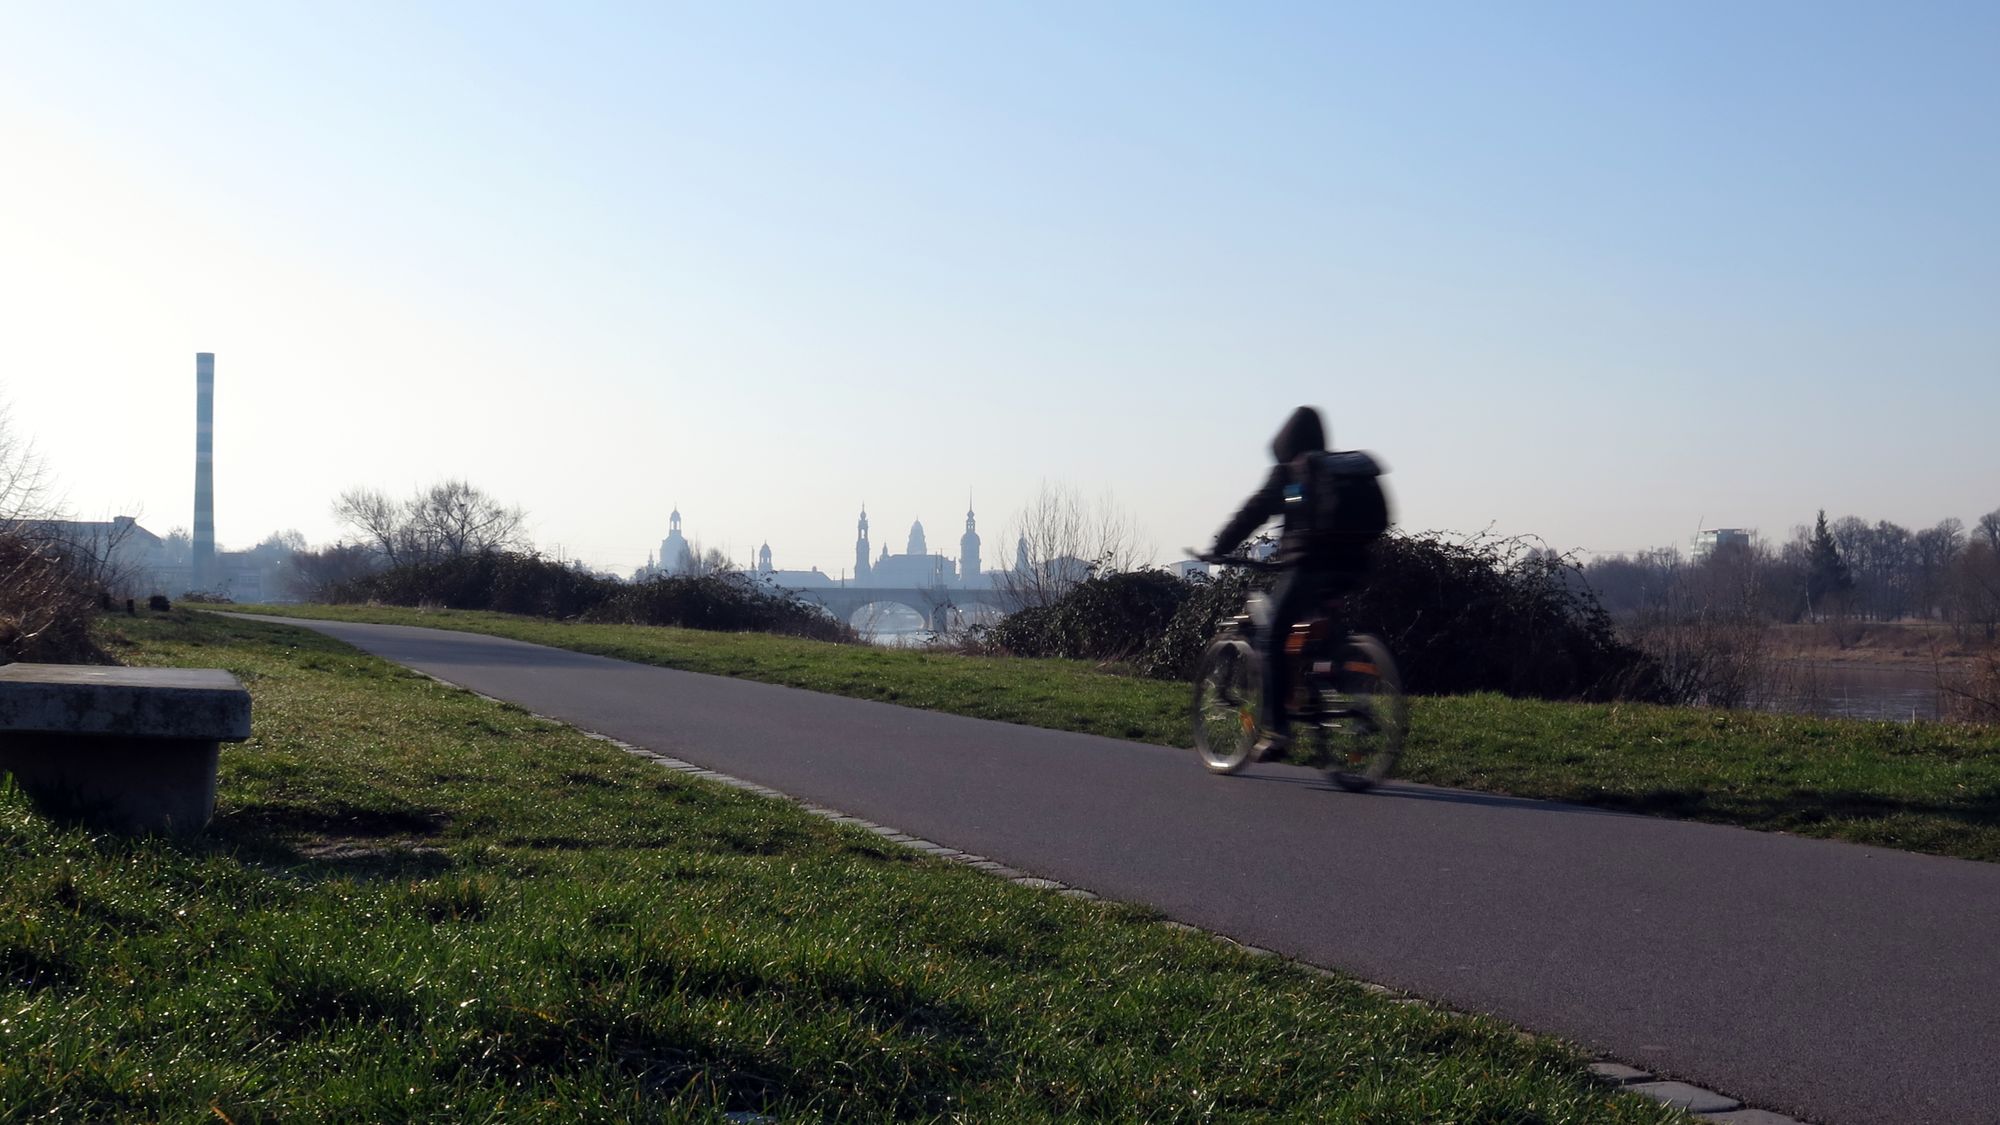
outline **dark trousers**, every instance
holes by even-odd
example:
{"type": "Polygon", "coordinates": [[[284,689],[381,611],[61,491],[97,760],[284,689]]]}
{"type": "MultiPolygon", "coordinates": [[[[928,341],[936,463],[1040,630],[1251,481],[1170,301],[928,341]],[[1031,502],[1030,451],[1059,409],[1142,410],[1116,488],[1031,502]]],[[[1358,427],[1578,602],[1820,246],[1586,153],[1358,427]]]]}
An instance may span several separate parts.
{"type": "MultiPolygon", "coordinates": [[[[1288,680],[1284,646],[1292,626],[1313,616],[1327,600],[1350,593],[1361,585],[1367,577],[1366,560],[1355,560],[1355,564],[1337,569],[1293,569],[1282,574],[1270,589],[1273,611],[1270,630],[1263,640],[1262,681],[1263,727],[1274,733],[1283,735],[1289,732],[1289,718],[1284,711],[1284,690],[1288,680]]],[[[1337,620],[1330,623],[1337,636],[1344,632],[1344,624],[1337,620]]]]}
{"type": "Polygon", "coordinates": [[[1273,612],[1268,633],[1263,639],[1262,684],[1262,723],[1267,730],[1282,735],[1289,731],[1289,723],[1283,697],[1287,680],[1284,647],[1292,626],[1310,616],[1324,597],[1329,584],[1327,575],[1317,571],[1291,570],[1280,575],[1271,590],[1273,612]]]}

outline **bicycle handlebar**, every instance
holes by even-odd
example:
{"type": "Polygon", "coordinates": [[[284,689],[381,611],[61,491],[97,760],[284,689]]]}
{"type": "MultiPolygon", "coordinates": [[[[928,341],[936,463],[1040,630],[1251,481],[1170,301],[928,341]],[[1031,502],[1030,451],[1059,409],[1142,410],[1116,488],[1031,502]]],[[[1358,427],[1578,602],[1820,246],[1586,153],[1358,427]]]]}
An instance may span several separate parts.
{"type": "Polygon", "coordinates": [[[1239,556],[1221,556],[1198,552],[1190,549],[1184,549],[1189,556],[1199,561],[1218,566],[1231,566],[1254,570],[1279,571],[1286,569],[1282,564],[1239,556]]]}

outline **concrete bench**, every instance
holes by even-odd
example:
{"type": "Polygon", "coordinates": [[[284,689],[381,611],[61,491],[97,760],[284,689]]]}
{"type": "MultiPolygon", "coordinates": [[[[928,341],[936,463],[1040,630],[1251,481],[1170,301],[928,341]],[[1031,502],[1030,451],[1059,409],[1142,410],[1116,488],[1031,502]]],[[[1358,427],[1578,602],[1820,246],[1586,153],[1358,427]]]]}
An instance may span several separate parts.
{"type": "Polygon", "coordinates": [[[219,743],[249,738],[251,706],[248,693],[231,673],[212,669],[130,668],[15,663],[0,667],[0,770],[10,771],[23,791],[46,813],[126,835],[156,832],[184,834],[200,831],[213,815],[219,743]]]}

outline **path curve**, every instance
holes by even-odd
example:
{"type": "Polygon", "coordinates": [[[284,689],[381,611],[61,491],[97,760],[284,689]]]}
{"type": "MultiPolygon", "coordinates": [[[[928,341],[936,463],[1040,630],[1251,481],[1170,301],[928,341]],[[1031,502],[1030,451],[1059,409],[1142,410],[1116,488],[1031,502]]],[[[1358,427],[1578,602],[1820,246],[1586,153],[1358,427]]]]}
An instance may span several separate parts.
{"type": "Polygon", "coordinates": [[[1817,1122],[2000,1123],[2000,865],[1403,783],[1366,795],[1343,794],[1309,770],[1267,764],[1233,779],[1208,776],[1187,751],[955,716],[606,659],[476,634],[407,627],[256,617],[312,628],[388,659],[535,711],[1120,900],[1148,903],[1187,923],[1534,1030],[1557,1034],[1648,1068],[1817,1122]]]}

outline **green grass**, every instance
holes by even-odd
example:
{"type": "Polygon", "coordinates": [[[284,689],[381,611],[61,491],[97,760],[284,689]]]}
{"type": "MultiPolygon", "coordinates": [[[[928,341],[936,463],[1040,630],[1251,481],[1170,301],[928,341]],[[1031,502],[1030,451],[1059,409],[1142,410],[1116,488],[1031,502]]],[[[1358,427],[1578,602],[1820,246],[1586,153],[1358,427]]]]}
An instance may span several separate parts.
{"type": "Polygon", "coordinates": [[[725,1111],[754,1110],[785,1120],[1199,1120],[1595,1122],[1678,1121],[1666,1108],[1592,1085],[1574,1052],[1492,1022],[1408,1005],[1163,926],[1143,910],[1034,892],[764,799],[675,774],[574,732],[292,629],[181,613],[108,625],[113,650],[130,663],[227,667],[255,696],[254,739],[224,752],[218,818],[193,842],[105,838],[41,819],[10,786],[0,799],[0,1121],[717,1121],[725,1111]]]}
{"type": "MultiPolygon", "coordinates": [[[[1845,840],[1989,861],[2000,860],[2000,729],[1948,724],[1900,724],[1649,706],[1546,703],[1485,695],[1414,700],[1412,740],[1399,773],[1411,780],[1845,840]]],[[[499,614],[370,607],[245,607],[297,616],[422,625],[480,632],[698,672],[728,675],[960,714],[1171,745],[1189,745],[1186,689],[1181,685],[1116,674],[1074,661],[1002,659],[835,645],[757,634],[728,634],[629,626],[589,626],[499,614]]]]}

